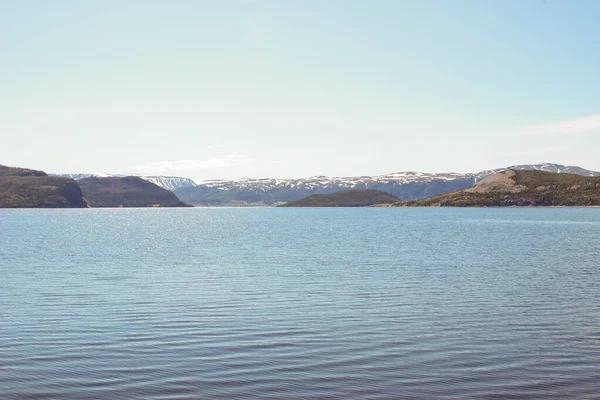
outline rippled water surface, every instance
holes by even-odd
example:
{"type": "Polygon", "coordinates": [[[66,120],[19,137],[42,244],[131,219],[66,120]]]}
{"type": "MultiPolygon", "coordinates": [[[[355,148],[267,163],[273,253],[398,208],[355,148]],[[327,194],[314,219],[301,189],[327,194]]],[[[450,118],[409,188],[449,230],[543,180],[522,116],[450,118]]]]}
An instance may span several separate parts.
{"type": "Polygon", "coordinates": [[[552,398],[600,398],[600,209],[133,209],[91,210],[0,210],[0,399],[218,399],[275,398],[311,399],[552,398]]]}

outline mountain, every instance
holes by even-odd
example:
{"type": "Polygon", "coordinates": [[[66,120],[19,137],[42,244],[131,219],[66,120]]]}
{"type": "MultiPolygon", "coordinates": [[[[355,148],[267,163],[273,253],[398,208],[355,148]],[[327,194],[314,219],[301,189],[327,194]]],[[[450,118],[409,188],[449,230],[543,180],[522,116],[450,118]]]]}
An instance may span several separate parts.
{"type": "Polygon", "coordinates": [[[81,179],[77,181],[84,195],[92,207],[185,207],[189,206],[177,198],[174,193],[144,179],[131,176],[133,177],[93,177],[81,179]]]}
{"type": "Polygon", "coordinates": [[[337,192],[330,194],[314,194],[299,200],[290,202],[280,205],[280,207],[361,207],[379,204],[391,204],[401,201],[396,196],[377,190],[346,190],[337,192]]]}
{"type": "Polygon", "coordinates": [[[478,174],[482,177],[488,176],[501,171],[510,169],[515,170],[533,170],[549,172],[556,173],[560,173],[575,174],[585,176],[600,176],[600,172],[587,170],[577,166],[566,166],[558,164],[544,163],[542,164],[531,164],[515,165],[504,168],[497,169],[486,171],[482,171],[478,174]]]}
{"type": "MultiPolygon", "coordinates": [[[[180,188],[191,187],[195,187],[196,183],[192,179],[180,177],[164,176],[138,176],[141,178],[157,185],[167,190],[173,191],[180,188]]],[[[49,174],[52,176],[64,177],[71,178],[75,180],[79,180],[94,177],[124,177],[127,175],[119,174],[106,174],[98,173],[94,174],[90,173],[75,173],[73,174],[49,174]]]]}
{"type": "Polygon", "coordinates": [[[16,167],[11,167],[0,165],[0,177],[13,176],[27,177],[34,176],[42,177],[46,177],[49,175],[42,171],[29,169],[16,167]]]}
{"type": "Polygon", "coordinates": [[[173,191],[180,188],[195,187],[196,183],[192,179],[180,177],[162,176],[139,176],[143,179],[153,183],[167,190],[173,191]]]}
{"type": "Polygon", "coordinates": [[[473,176],[458,174],[431,174],[412,172],[404,172],[374,177],[332,177],[318,176],[309,178],[293,179],[244,179],[233,181],[205,181],[192,188],[175,189],[175,192],[179,198],[186,202],[198,205],[269,205],[298,200],[313,194],[327,194],[345,190],[361,190],[370,189],[379,190],[391,193],[401,198],[421,198],[436,194],[467,187],[473,184],[474,180],[473,176]]]}
{"type": "Polygon", "coordinates": [[[600,206],[600,176],[584,176],[576,174],[546,172],[538,170],[519,170],[511,169],[486,177],[470,188],[452,192],[421,200],[395,204],[395,206],[430,206],[453,207],[490,207],[513,206],[600,206]]]}
{"type": "MultiPolygon", "coordinates": [[[[224,180],[205,181],[195,186],[182,187],[174,190],[175,194],[183,201],[197,205],[270,205],[298,200],[313,194],[327,194],[345,190],[358,190],[371,189],[383,191],[394,195],[405,201],[422,199],[448,192],[467,188],[488,176],[508,168],[500,168],[476,173],[442,173],[400,172],[377,176],[345,177],[333,177],[319,176],[297,179],[244,179],[228,181],[224,180]]],[[[559,173],[575,173],[587,176],[599,176],[600,172],[590,171],[578,167],[555,164],[536,164],[534,165],[520,165],[508,167],[515,170],[538,170],[559,173]]]]}
{"type": "Polygon", "coordinates": [[[8,167],[0,165],[0,208],[81,208],[89,206],[85,200],[84,200],[81,189],[74,180],[66,178],[54,177],[47,176],[46,172],[28,169],[8,167]]]}

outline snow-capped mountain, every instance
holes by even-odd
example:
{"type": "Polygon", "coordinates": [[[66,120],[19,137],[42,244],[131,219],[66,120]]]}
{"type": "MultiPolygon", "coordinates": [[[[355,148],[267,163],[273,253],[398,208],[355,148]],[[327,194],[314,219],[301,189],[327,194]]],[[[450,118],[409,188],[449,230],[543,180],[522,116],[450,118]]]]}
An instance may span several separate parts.
{"type": "MultiPolygon", "coordinates": [[[[172,191],[182,188],[191,187],[195,187],[196,183],[192,180],[188,178],[164,176],[150,176],[134,175],[153,183],[165,189],[172,191]]],[[[127,175],[121,174],[86,173],[77,173],[73,174],[49,174],[52,176],[65,177],[77,180],[93,177],[123,177],[127,175]]]]}
{"type": "Polygon", "coordinates": [[[486,176],[500,171],[508,169],[523,170],[537,170],[555,173],[564,173],[575,174],[585,176],[600,176],[600,172],[587,170],[577,166],[566,166],[558,164],[545,163],[541,164],[536,164],[530,165],[528,164],[511,166],[506,168],[497,169],[489,171],[483,171],[478,174],[487,174],[486,176]]]}
{"type": "Polygon", "coordinates": [[[180,177],[158,176],[140,176],[141,178],[151,182],[163,188],[171,191],[175,191],[177,189],[182,188],[195,187],[196,183],[192,179],[180,177]]]}
{"type": "Polygon", "coordinates": [[[296,200],[312,194],[330,193],[341,190],[360,189],[375,189],[391,193],[404,200],[413,200],[426,198],[450,191],[467,188],[489,175],[507,169],[532,170],[540,170],[557,173],[574,173],[587,176],[598,176],[600,172],[590,171],[578,167],[555,164],[538,164],[534,165],[519,165],[473,173],[445,173],[397,172],[379,176],[337,177],[318,176],[295,179],[281,179],[265,178],[261,179],[217,180],[199,182],[195,187],[183,187],[173,190],[182,201],[199,205],[267,205],[296,200]]]}
{"type": "Polygon", "coordinates": [[[123,177],[127,175],[121,174],[117,174],[95,173],[85,173],[63,174],[56,174],[50,173],[49,176],[52,176],[70,178],[76,180],[84,179],[94,177],[123,177]]]}
{"type": "Polygon", "coordinates": [[[375,189],[391,193],[401,198],[423,198],[448,191],[455,190],[471,186],[474,182],[474,176],[470,174],[433,174],[413,172],[403,172],[377,176],[345,177],[336,177],[316,176],[307,178],[291,179],[243,179],[231,181],[203,181],[193,188],[183,188],[175,190],[176,195],[184,201],[200,205],[267,205],[296,200],[314,194],[332,193],[340,190],[361,189],[375,189]]]}

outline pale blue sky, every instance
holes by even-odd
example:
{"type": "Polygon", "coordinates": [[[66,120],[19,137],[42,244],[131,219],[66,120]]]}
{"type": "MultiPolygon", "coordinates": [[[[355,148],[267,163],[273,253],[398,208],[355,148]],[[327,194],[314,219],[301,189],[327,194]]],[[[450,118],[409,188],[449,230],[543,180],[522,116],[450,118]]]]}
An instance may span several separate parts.
{"type": "Polygon", "coordinates": [[[298,177],[316,175],[372,175],[404,170],[468,172],[520,163],[555,162],[600,170],[600,74],[600,2],[579,0],[451,1],[274,1],[22,0],[0,0],[0,163],[43,169],[49,172],[120,172],[187,176],[196,179],[254,177],[298,177]]]}

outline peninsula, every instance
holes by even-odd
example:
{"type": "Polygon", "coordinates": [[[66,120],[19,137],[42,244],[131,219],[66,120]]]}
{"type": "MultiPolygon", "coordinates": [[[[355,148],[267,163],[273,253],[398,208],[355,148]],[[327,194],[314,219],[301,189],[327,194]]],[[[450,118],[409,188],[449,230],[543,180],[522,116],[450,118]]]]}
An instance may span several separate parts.
{"type": "Polygon", "coordinates": [[[41,171],[23,168],[16,168],[0,165],[0,208],[81,208],[89,206],[83,197],[81,189],[73,179],[48,176],[45,172],[41,171]]]}

